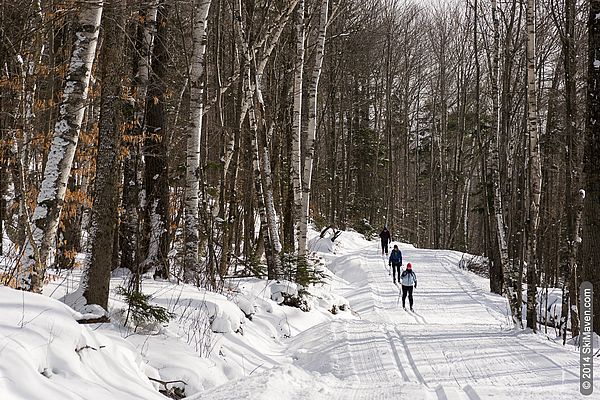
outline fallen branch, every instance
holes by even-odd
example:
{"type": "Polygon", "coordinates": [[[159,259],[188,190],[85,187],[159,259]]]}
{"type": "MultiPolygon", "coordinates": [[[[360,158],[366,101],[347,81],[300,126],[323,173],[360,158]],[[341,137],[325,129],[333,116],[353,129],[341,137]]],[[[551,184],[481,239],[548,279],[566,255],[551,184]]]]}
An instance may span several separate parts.
{"type": "Polygon", "coordinates": [[[110,321],[109,317],[107,316],[101,316],[101,317],[86,319],[80,319],[76,321],[80,324],[84,324],[103,323],[109,323],[110,321]]]}

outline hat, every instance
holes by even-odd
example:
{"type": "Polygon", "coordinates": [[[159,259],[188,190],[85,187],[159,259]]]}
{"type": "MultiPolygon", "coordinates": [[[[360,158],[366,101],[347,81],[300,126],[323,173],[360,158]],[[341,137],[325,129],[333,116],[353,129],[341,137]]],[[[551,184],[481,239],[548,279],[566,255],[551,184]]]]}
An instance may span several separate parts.
{"type": "Polygon", "coordinates": [[[392,248],[397,249],[398,247],[398,245],[394,245],[394,247],[392,248]]]}
{"type": "Polygon", "coordinates": [[[407,269],[412,269],[412,264],[410,263],[407,264],[407,269]]]}

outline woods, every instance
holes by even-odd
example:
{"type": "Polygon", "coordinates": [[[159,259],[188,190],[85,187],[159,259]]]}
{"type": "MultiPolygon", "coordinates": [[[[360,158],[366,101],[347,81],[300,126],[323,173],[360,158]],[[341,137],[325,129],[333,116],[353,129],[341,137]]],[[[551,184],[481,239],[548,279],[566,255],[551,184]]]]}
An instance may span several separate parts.
{"type": "MultiPolygon", "coordinates": [[[[220,291],[226,278],[244,276],[290,280],[304,285],[314,280],[308,226],[351,229],[372,238],[387,223],[395,240],[426,248],[444,248],[485,256],[491,291],[508,297],[514,323],[536,331],[551,323],[565,338],[578,335],[578,287],[586,279],[600,293],[596,239],[600,231],[599,84],[597,1],[560,0],[433,2],[382,0],[278,0],[271,2],[208,0],[29,0],[1,2],[0,77],[0,178],[3,279],[17,278],[18,288],[39,293],[49,270],[84,268],[81,289],[86,302],[107,308],[110,272],[120,267],[134,272],[130,290],[138,290],[143,274],[220,291]],[[540,318],[554,312],[543,296],[551,288],[561,288],[562,316],[540,318]]],[[[600,334],[600,303],[595,304],[595,331],[600,334]]]]}

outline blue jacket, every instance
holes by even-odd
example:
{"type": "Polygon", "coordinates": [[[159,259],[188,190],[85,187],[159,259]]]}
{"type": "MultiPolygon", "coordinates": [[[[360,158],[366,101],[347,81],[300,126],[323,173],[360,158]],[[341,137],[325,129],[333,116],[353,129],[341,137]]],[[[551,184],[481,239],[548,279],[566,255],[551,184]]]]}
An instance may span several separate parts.
{"type": "Polygon", "coordinates": [[[398,264],[402,264],[402,254],[400,250],[398,249],[399,250],[394,249],[393,251],[392,249],[389,259],[389,263],[398,264]]]}

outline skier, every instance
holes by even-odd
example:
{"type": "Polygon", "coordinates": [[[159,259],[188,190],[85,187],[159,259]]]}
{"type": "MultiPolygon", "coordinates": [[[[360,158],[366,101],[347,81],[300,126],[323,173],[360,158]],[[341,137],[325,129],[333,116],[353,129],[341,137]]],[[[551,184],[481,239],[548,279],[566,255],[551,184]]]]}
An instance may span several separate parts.
{"type": "Polygon", "coordinates": [[[395,285],[396,283],[396,271],[398,276],[398,281],[400,281],[401,268],[402,262],[402,254],[397,245],[394,245],[394,246],[389,258],[389,264],[392,268],[393,274],[393,281],[395,285]]]}
{"type": "Polygon", "coordinates": [[[413,311],[413,298],[412,294],[413,290],[413,285],[415,289],[417,286],[417,279],[412,267],[411,263],[407,263],[406,270],[404,270],[401,275],[402,291],[402,301],[403,307],[406,311],[405,302],[407,295],[409,299],[410,310],[413,311]]]}
{"type": "Polygon", "coordinates": [[[380,234],[382,250],[382,256],[385,252],[386,257],[388,254],[388,245],[391,241],[391,235],[389,231],[385,225],[383,229],[380,234]]]}

